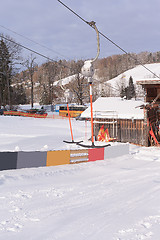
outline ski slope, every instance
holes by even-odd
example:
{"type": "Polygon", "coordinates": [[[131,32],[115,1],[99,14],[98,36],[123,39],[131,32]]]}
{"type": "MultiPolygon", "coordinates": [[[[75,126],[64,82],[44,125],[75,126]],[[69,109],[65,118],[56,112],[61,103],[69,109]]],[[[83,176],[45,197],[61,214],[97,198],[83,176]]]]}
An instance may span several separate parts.
{"type": "Polygon", "coordinates": [[[112,84],[111,85],[116,87],[118,82],[122,79],[124,80],[122,81],[126,81],[126,85],[128,85],[130,76],[132,76],[134,84],[136,84],[136,81],[140,80],[155,79],[156,79],[154,75],[151,73],[152,72],[154,73],[158,76],[160,76],[160,63],[155,63],[151,64],[147,64],[143,65],[147,68],[142,67],[144,66],[139,65],[134,68],[128,70],[114,78],[106,82],[108,83],[112,84]],[[148,70],[152,71],[150,73],[147,69],[150,69],[148,70]]]}
{"type": "MultiPolygon", "coordinates": [[[[80,240],[143,240],[145,239],[160,240],[160,149],[155,147],[149,148],[141,147],[130,145],[130,154],[125,156],[101,161],[71,165],[4,171],[0,171],[0,239],[3,240],[40,240],[69,240],[73,239],[80,240]]],[[[0,117],[0,148],[2,152],[8,148],[11,151],[17,148],[24,150],[32,150],[68,148],[63,142],[64,137],[70,139],[70,135],[67,120],[39,119],[12,117],[0,117]]],[[[85,133],[84,122],[73,121],[74,134],[76,138],[84,137],[85,133]]],[[[88,129],[88,134],[90,134],[90,129],[88,129]]]]}

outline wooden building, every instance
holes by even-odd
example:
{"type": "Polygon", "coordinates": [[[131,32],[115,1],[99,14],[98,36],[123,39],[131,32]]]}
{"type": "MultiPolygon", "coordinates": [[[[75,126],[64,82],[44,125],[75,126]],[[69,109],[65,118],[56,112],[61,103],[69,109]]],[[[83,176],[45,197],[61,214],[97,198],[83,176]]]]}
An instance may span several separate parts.
{"type": "MultiPolygon", "coordinates": [[[[140,106],[144,105],[144,101],[128,100],[124,100],[120,98],[111,97],[107,98],[106,97],[102,97],[98,99],[93,103],[94,131],[95,138],[103,124],[104,125],[104,129],[108,129],[109,134],[111,138],[115,138],[118,142],[128,142],[146,146],[148,145],[148,139],[146,138],[147,124],[145,120],[145,112],[140,106]]],[[[81,114],[82,118],[90,119],[90,107],[81,114]]]]}
{"type": "MultiPolygon", "coordinates": [[[[96,138],[100,129],[104,124],[104,129],[108,129],[109,134],[111,138],[115,138],[118,142],[127,142],[136,144],[144,146],[157,145],[159,144],[158,134],[159,134],[157,130],[154,125],[158,123],[159,119],[159,107],[158,103],[160,102],[160,95],[157,97],[159,93],[160,85],[158,89],[156,84],[156,91],[152,86],[152,94],[148,87],[152,85],[143,85],[144,82],[139,82],[146,90],[146,98],[148,102],[132,100],[123,100],[119,98],[104,98],[102,97],[98,99],[93,103],[94,121],[94,134],[96,138]],[[153,100],[157,101],[153,105],[153,100]]],[[[81,117],[89,119],[90,117],[90,108],[83,112],[81,117]]]]}
{"type": "Polygon", "coordinates": [[[137,81],[137,84],[142,86],[144,88],[145,92],[145,102],[144,111],[146,112],[145,116],[147,123],[147,128],[148,146],[150,146],[155,145],[160,146],[160,79],[149,79],[145,80],[141,80],[137,81]]]}

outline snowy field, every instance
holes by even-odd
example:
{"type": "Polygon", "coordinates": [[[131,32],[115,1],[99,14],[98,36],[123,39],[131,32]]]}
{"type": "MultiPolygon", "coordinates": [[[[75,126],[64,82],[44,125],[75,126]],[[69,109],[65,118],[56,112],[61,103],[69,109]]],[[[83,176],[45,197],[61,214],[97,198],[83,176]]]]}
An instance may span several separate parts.
{"type": "MultiPolygon", "coordinates": [[[[60,240],[143,240],[145,239],[160,240],[160,149],[155,147],[149,148],[141,147],[130,145],[130,154],[122,157],[101,161],[71,165],[4,171],[0,171],[0,240],[60,240]]],[[[8,150],[13,151],[17,149],[28,151],[31,150],[50,150],[64,148],[68,148],[62,141],[70,138],[68,121],[64,120],[43,119],[39,119],[12,117],[2,117],[0,119],[0,151],[8,150]]],[[[76,140],[85,136],[85,126],[84,122],[73,121],[73,127],[76,140]]]]}
{"type": "MultiPolygon", "coordinates": [[[[16,150],[25,151],[30,151],[42,150],[40,151],[52,150],[67,149],[68,147],[62,140],[71,140],[69,125],[69,121],[64,119],[65,120],[55,119],[38,119],[34,118],[16,117],[0,116],[0,151],[18,151],[16,150]]],[[[86,134],[90,132],[89,122],[86,130],[84,122],[77,122],[75,119],[72,123],[73,133],[75,139],[80,139],[84,138],[86,134]]]]}

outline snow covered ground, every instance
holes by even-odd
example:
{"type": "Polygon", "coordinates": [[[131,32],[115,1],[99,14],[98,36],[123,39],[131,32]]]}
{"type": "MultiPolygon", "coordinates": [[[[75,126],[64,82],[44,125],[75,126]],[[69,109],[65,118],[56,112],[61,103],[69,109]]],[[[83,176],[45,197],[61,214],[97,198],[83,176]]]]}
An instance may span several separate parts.
{"type": "Polygon", "coordinates": [[[126,83],[128,86],[129,79],[131,75],[133,79],[134,84],[135,83],[139,80],[156,79],[154,75],[147,70],[148,69],[154,73],[158,76],[160,76],[160,63],[155,63],[151,64],[146,64],[144,65],[147,69],[140,65],[136,66],[136,67],[126,71],[123,73],[112,79],[106,82],[109,83],[113,86],[116,86],[119,81],[123,78],[125,81],[126,79],[126,83]]]}
{"type": "MultiPolygon", "coordinates": [[[[130,145],[130,154],[125,156],[101,161],[71,165],[4,171],[0,171],[0,240],[30,240],[69,240],[73,239],[80,240],[142,240],[147,239],[160,240],[160,149],[155,147],[151,148],[141,147],[130,145]]],[[[70,139],[70,135],[68,127],[68,121],[64,120],[42,119],[11,117],[0,117],[0,150],[4,152],[7,148],[11,151],[18,147],[22,150],[52,149],[67,148],[62,141],[67,138],[70,139]]],[[[84,122],[73,121],[74,134],[77,138],[84,137],[85,133],[84,122]]]]}
{"type": "MultiPolygon", "coordinates": [[[[0,116],[0,151],[15,151],[19,150],[24,151],[34,151],[38,150],[45,151],[50,150],[67,149],[68,147],[62,140],[66,140],[70,141],[71,139],[69,125],[69,121],[64,119],[40,119],[32,118],[18,117],[0,116]]],[[[75,139],[79,139],[84,138],[86,133],[91,131],[88,122],[88,129],[86,130],[84,122],[77,122],[76,120],[72,120],[72,126],[73,130],[75,139]]]]}
{"type": "MultiPolygon", "coordinates": [[[[150,73],[152,72],[156,74],[158,76],[160,76],[160,63],[153,63],[151,64],[147,64],[143,65],[147,68],[145,68],[141,65],[137,65],[137,66],[133,68],[128,70],[114,78],[108,81],[107,79],[107,83],[109,83],[113,86],[116,87],[118,82],[123,78],[126,82],[127,86],[128,84],[128,82],[131,75],[133,79],[134,84],[136,81],[144,79],[155,79],[155,78],[154,74],[150,73]],[[150,72],[146,69],[149,69],[151,72],[150,72]]],[[[63,86],[73,81],[74,80],[76,75],[71,75],[71,76],[64,78],[55,82],[54,81],[54,86],[61,85],[63,86]]],[[[96,80],[99,77],[95,75],[96,80]]]]}

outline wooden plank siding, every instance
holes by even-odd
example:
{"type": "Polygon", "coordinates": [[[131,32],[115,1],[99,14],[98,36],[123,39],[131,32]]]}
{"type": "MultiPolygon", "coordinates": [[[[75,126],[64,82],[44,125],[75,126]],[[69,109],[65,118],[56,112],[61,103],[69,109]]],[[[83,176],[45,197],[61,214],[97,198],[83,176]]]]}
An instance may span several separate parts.
{"type": "Polygon", "coordinates": [[[147,146],[148,142],[148,136],[147,132],[146,125],[144,122],[144,119],[119,119],[115,120],[118,122],[115,124],[109,124],[109,122],[113,122],[113,119],[95,119],[95,120],[100,123],[95,123],[94,126],[94,132],[95,136],[97,136],[100,128],[101,128],[102,125],[104,125],[104,129],[108,128],[108,131],[111,138],[115,138],[118,140],[117,141],[125,143],[126,142],[132,143],[140,145],[147,146]],[[107,123],[104,122],[106,121],[107,123]]]}

